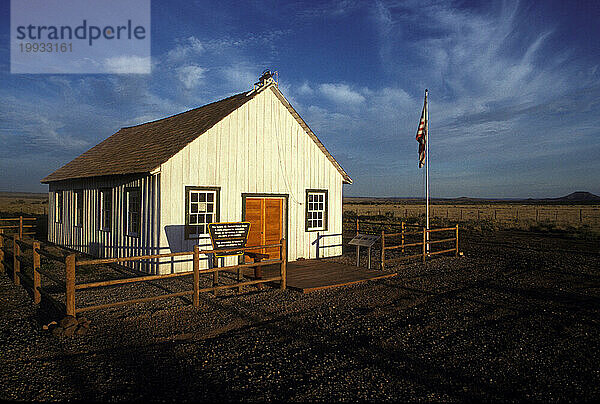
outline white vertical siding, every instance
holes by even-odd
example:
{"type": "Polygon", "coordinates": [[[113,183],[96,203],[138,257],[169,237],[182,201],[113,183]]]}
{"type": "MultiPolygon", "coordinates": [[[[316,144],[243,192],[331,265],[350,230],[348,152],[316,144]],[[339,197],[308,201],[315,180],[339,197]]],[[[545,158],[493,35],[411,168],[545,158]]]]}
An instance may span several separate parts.
{"type": "MultiPolygon", "coordinates": [[[[265,90],[195,140],[161,166],[161,218],[160,241],[161,251],[191,251],[194,241],[184,239],[185,211],[185,186],[203,186],[220,187],[220,221],[238,221],[242,219],[242,193],[288,194],[288,220],[287,224],[288,258],[293,261],[300,257],[311,258],[316,256],[315,247],[310,244],[316,239],[316,232],[305,232],[305,189],[328,189],[328,228],[325,234],[340,234],[342,230],[342,176],[271,90],[265,90]]],[[[177,263],[170,265],[161,265],[161,273],[191,269],[190,263],[177,263]]],[[[341,247],[321,249],[321,256],[341,255],[341,247]]],[[[322,245],[341,244],[341,236],[323,238],[322,245]]],[[[229,264],[233,264],[234,259],[230,259],[229,264]]]]}
{"type": "MultiPolygon", "coordinates": [[[[158,245],[158,231],[160,227],[159,208],[160,199],[159,195],[160,191],[159,176],[132,176],[96,178],[72,180],[50,183],[50,206],[48,220],[48,237],[50,241],[68,248],[95,256],[102,257],[115,257],[155,253],[158,245]],[[141,230],[137,237],[126,235],[125,222],[126,208],[124,194],[127,187],[140,187],[141,193],[141,230]],[[112,223],[110,231],[100,230],[99,215],[99,206],[100,189],[112,189],[112,223]],[[74,226],[75,210],[75,190],[83,190],[83,226],[74,226]],[[58,224],[54,218],[55,192],[63,192],[63,218],[58,224]]],[[[147,272],[156,272],[157,268],[149,263],[134,262],[130,264],[133,268],[147,272]]]]}

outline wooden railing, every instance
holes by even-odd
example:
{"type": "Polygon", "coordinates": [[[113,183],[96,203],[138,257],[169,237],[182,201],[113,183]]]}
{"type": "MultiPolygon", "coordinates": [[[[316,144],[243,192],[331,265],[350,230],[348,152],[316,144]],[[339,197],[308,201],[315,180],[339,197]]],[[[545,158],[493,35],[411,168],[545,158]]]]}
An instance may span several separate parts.
{"type": "Polygon", "coordinates": [[[287,271],[287,259],[286,242],[283,238],[279,244],[262,245],[228,250],[200,250],[198,246],[194,246],[194,251],[186,252],[169,253],[129,257],[99,259],[76,261],[74,258],[66,261],[66,309],[67,315],[73,315],[82,312],[157,300],[167,298],[192,295],[193,307],[199,307],[199,292],[212,292],[216,295],[220,290],[267,283],[276,281],[280,281],[280,289],[286,289],[287,271]],[[171,274],[153,275],[80,284],[76,284],[75,277],[75,266],[93,265],[180,256],[189,256],[193,255],[193,270],[171,274]],[[103,287],[139,282],[145,282],[183,276],[193,276],[193,290],[179,292],[112,303],[76,308],[76,290],[103,287]],[[206,255],[225,252],[248,251],[273,247],[280,247],[280,259],[221,267],[217,267],[200,270],[200,254],[206,255]],[[252,280],[225,285],[217,285],[219,271],[240,270],[244,268],[254,268],[276,264],[280,265],[280,276],[252,280]],[[211,287],[200,288],[200,274],[213,274],[213,283],[211,287]]]}
{"type": "Polygon", "coordinates": [[[315,245],[316,257],[317,259],[321,258],[320,255],[320,250],[323,249],[338,247],[342,247],[343,245],[342,243],[334,244],[322,245],[320,240],[329,237],[340,237],[344,235],[342,233],[336,234],[322,234],[319,232],[317,232],[315,241],[312,242],[311,245],[315,245]]]}
{"type": "Polygon", "coordinates": [[[366,220],[361,220],[357,217],[350,219],[345,219],[343,223],[343,233],[345,238],[351,238],[360,233],[365,234],[378,235],[381,243],[380,258],[380,268],[385,269],[386,264],[412,258],[420,257],[424,262],[429,257],[440,254],[454,252],[457,257],[459,254],[458,245],[459,233],[459,225],[445,228],[436,228],[428,230],[421,226],[404,222],[398,222],[366,220]],[[453,232],[453,237],[427,241],[429,235],[440,232],[453,232]],[[432,245],[455,242],[453,248],[434,251],[430,251],[432,245]],[[396,250],[399,254],[404,254],[410,250],[415,253],[391,258],[385,253],[391,250],[396,250]],[[419,246],[419,252],[412,251],[419,246]]]}
{"type": "Polygon", "coordinates": [[[28,281],[33,285],[34,303],[40,303],[42,295],[46,298],[62,312],[71,317],[82,312],[157,300],[167,298],[192,295],[193,307],[199,307],[199,292],[213,292],[216,296],[219,290],[234,288],[241,290],[242,286],[255,285],[261,285],[265,283],[279,281],[281,289],[286,289],[287,283],[287,257],[286,240],[282,239],[280,243],[225,250],[201,250],[197,244],[193,251],[113,258],[77,260],[74,252],[60,257],[41,247],[40,242],[35,240],[22,241],[18,234],[11,235],[5,234],[3,229],[0,229],[0,273],[4,273],[7,265],[12,265],[6,261],[6,253],[12,253],[13,257],[12,267],[13,273],[13,282],[19,285],[22,278],[29,278],[21,272],[21,264],[28,265],[28,261],[24,259],[23,250],[31,250],[33,256],[31,261],[33,278],[28,281]],[[77,266],[107,264],[159,258],[175,257],[176,256],[192,256],[193,270],[183,272],[159,275],[151,275],[76,284],[76,270],[77,266]],[[77,291],[88,289],[151,281],[185,276],[193,276],[193,289],[191,290],[105,304],[80,307],[76,306],[76,295],[77,291]],[[248,251],[275,247],[280,247],[280,258],[231,266],[220,267],[216,266],[208,269],[200,270],[200,255],[239,251],[248,251]],[[264,265],[280,265],[279,276],[257,279],[224,285],[218,285],[218,271],[238,270],[238,280],[240,280],[240,271],[246,268],[260,268],[264,265]],[[65,265],[65,279],[41,268],[41,257],[60,263],[65,265]],[[65,292],[65,303],[58,301],[42,285],[42,276],[49,279],[60,287],[61,292],[65,292]],[[211,287],[200,288],[200,278],[201,274],[213,274],[213,282],[211,287]],[[11,243],[12,248],[8,248],[7,241],[11,243]]]}
{"type": "Polygon", "coordinates": [[[35,229],[36,227],[35,221],[38,219],[34,217],[25,217],[21,216],[14,218],[0,218],[0,229],[5,230],[11,231],[13,233],[17,233],[22,240],[25,235],[34,235],[36,231],[28,231],[28,229],[35,229]],[[31,223],[33,220],[33,224],[31,223]]]}
{"type": "Polygon", "coordinates": [[[381,234],[381,269],[384,270],[387,263],[413,258],[417,257],[421,257],[424,264],[426,262],[426,258],[435,255],[454,252],[455,256],[459,256],[459,226],[445,228],[429,229],[423,228],[419,230],[406,231],[406,227],[404,222],[402,222],[402,228],[401,232],[393,233],[386,233],[382,229],[381,234]],[[421,247],[419,254],[404,255],[393,259],[386,259],[386,251],[399,249],[403,255],[409,247],[421,247]],[[431,241],[429,235],[439,232],[454,232],[454,237],[445,238],[431,241]],[[455,243],[453,248],[435,251],[431,251],[431,246],[451,242],[455,243]],[[422,235],[422,241],[414,242],[407,243],[405,238],[417,235],[422,235]],[[388,245],[389,239],[401,237],[401,244],[388,245]]]}
{"type": "Polygon", "coordinates": [[[18,234],[5,234],[4,229],[0,229],[0,273],[5,273],[7,265],[12,266],[13,278],[13,284],[20,285],[22,280],[32,284],[34,303],[39,304],[43,295],[50,303],[61,312],[65,312],[65,305],[61,302],[53,297],[51,293],[42,285],[42,275],[58,285],[62,291],[65,291],[65,281],[53,274],[41,268],[41,256],[59,263],[64,263],[67,257],[54,255],[46,249],[42,247],[40,242],[36,240],[22,240],[18,234]],[[33,279],[29,278],[23,271],[27,265],[31,265],[33,279]],[[12,265],[6,259],[6,253],[12,253],[13,256],[12,265]],[[31,251],[31,262],[25,259],[24,252],[31,251]],[[8,247],[7,241],[11,243],[11,248],[8,247]]]}

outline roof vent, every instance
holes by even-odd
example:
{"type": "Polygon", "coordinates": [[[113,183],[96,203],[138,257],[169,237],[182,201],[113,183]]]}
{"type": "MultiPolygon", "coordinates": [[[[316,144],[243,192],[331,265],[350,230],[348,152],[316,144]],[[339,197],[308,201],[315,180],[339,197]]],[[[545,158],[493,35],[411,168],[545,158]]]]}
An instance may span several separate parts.
{"type": "Polygon", "coordinates": [[[263,71],[262,75],[259,78],[258,82],[254,83],[252,91],[248,95],[268,86],[268,85],[273,84],[278,85],[278,71],[272,72],[268,69],[263,71]]]}

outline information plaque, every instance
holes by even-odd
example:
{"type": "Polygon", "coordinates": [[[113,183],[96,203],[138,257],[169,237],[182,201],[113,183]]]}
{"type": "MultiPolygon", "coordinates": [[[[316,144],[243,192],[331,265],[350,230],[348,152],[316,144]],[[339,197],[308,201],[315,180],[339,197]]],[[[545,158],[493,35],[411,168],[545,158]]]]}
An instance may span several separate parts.
{"type": "Polygon", "coordinates": [[[352,245],[368,247],[372,247],[375,242],[380,238],[380,236],[374,235],[361,234],[359,233],[347,244],[352,245]]]}
{"type": "MultiPolygon", "coordinates": [[[[209,232],[213,250],[228,250],[238,248],[242,248],[246,246],[250,226],[250,222],[225,222],[223,223],[213,223],[209,224],[209,232]]],[[[245,252],[242,250],[237,251],[233,251],[221,252],[215,251],[215,257],[221,257],[237,255],[241,255],[245,252]]]]}
{"type": "Polygon", "coordinates": [[[356,246],[357,265],[358,267],[360,263],[360,247],[368,247],[368,268],[371,269],[371,248],[380,237],[376,235],[373,235],[357,233],[355,237],[347,244],[356,246]]]}

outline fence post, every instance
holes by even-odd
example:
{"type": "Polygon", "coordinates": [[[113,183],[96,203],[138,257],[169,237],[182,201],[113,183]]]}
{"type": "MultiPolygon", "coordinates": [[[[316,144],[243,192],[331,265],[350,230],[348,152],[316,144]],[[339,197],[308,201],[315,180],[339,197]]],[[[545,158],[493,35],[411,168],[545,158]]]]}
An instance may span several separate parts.
{"type": "Polygon", "coordinates": [[[316,259],[319,259],[320,257],[320,232],[317,232],[316,247],[316,259]]]}
{"type": "Polygon", "coordinates": [[[405,239],[405,223],[406,222],[402,221],[401,226],[401,230],[402,234],[401,238],[402,248],[402,253],[405,253],[405,247],[404,249],[405,239]]]}
{"type": "Polygon", "coordinates": [[[280,274],[281,278],[280,289],[285,290],[287,286],[287,252],[286,239],[282,238],[280,241],[281,244],[280,249],[280,257],[281,261],[280,268],[280,274]]]}
{"type": "Polygon", "coordinates": [[[193,299],[193,307],[199,307],[199,246],[195,244],[193,252],[193,281],[194,285],[193,286],[194,290],[193,299]]]}
{"type": "Polygon", "coordinates": [[[32,245],[33,255],[33,287],[34,303],[38,305],[41,301],[41,296],[39,288],[41,288],[41,277],[38,271],[40,267],[40,255],[37,250],[41,247],[39,241],[34,241],[32,245]]]}
{"type": "MultiPolygon", "coordinates": [[[[427,233],[426,228],[423,228],[423,243],[422,256],[423,254],[422,262],[425,263],[426,259],[426,243],[427,245],[426,239],[426,235],[427,233]]],[[[462,210],[461,208],[461,212],[462,214],[462,210]]]]}
{"type": "Polygon", "coordinates": [[[21,215],[19,218],[19,239],[22,240],[23,238],[23,218],[21,215]]]}
{"type": "Polygon", "coordinates": [[[580,223],[584,222],[582,220],[582,209],[579,209],[579,221],[580,223]]]}
{"type": "Polygon", "coordinates": [[[382,271],[385,270],[385,232],[383,229],[381,232],[381,269],[382,271]]]}
{"type": "Polygon", "coordinates": [[[19,275],[20,269],[20,263],[19,259],[20,253],[20,248],[17,242],[20,239],[17,233],[13,236],[13,281],[15,285],[20,285],[20,279],[19,275]]]}
{"type": "Polygon", "coordinates": [[[5,272],[4,261],[5,256],[4,251],[4,235],[3,237],[4,230],[2,229],[0,229],[0,274],[4,273],[5,272]]]}
{"type": "Polygon", "coordinates": [[[76,267],[75,260],[76,254],[70,254],[65,257],[66,273],[66,315],[75,317],[76,313],[75,312],[76,303],[75,292],[75,271],[76,267]]]}
{"type": "Polygon", "coordinates": [[[456,249],[455,256],[458,257],[459,253],[459,226],[460,225],[456,224],[456,249]]]}
{"type": "MultiPolygon", "coordinates": [[[[214,266],[215,272],[214,270],[213,275],[212,286],[214,287],[218,286],[218,274],[219,262],[219,258],[215,256],[214,261],[215,262],[214,266]]],[[[215,289],[213,291],[214,296],[217,297],[218,295],[218,291],[219,290],[215,289]]]]}

